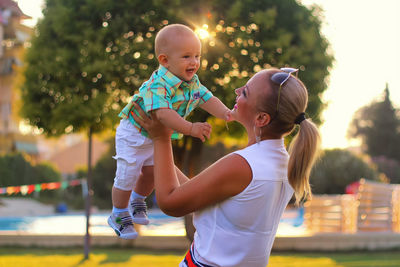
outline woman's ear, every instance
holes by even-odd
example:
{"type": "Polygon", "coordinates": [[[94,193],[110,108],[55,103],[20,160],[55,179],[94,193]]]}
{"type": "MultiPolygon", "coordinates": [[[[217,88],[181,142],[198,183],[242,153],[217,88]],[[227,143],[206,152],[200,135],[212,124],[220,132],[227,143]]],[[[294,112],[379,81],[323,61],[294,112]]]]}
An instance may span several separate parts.
{"type": "Polygon", "coordinates": [[[258,127],[262,127],[268,125],[271,120],[271,116],[267,113],[263,112],[259,112],[256,117],[255,126],[258,127]]]}
{"type": "Polygon", "coordinates": [[[163,54],[159,54],[158,59],[159,63],[163,66],[167,68],[168,68],[168,59],[167,55],[163,54]]]}

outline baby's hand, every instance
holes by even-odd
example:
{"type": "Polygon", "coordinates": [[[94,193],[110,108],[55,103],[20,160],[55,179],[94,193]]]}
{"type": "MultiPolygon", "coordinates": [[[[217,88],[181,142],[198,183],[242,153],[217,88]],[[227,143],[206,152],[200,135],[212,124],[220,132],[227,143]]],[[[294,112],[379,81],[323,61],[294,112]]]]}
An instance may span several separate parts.
{"type": "Polygon", "coordinates": [[[232,111],[228,109],[227,110],[225,114],[225,118],[226,122],[230,122],[235,120],[234,119],[232,115],[232,111]]]}
{"type": "Polygon", "coordinates": [[[196,137],[202,140],[204,143],[206,136],[209,140],[211,132],[212,129],[210,125],[206,122],[203,123],[199,122],[195,122],[197,123],[192,123],[192,126],[190,134],[191,136],[196,137]]]}

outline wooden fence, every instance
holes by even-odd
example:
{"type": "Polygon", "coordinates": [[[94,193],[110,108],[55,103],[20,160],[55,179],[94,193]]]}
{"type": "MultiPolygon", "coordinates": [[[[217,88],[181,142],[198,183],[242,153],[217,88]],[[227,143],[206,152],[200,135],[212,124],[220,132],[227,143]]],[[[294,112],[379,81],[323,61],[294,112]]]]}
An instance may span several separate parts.
{"type": "Polygon", "coordinates": [[[305,225],[310,232],[341,232],[345,233],[364,232],[380,232],[384,231],[391,232],[400,232],[400,185],[387,184],[361,179],[357,194],[351,195],[314,195],[313,198],[305,203],[305,225]]]}
{"type": "Polygon", "coordinates": [[[364,232],[379,231],[392,231],[393,213],[393,208],[394,206],[392,202],[394,187],[393,185],[369,181],[361,178],[357,197],[359,201],[358,214],[358,231],[364,232]]]}
{"type": "Polygon", "coordinates": [[[304,218],[307,229],[312,232],[335,232],[354,233],[357,229],[356,221],[357,217],[357,206],[356,197],[353,195],[314,195],[311,201],[307,201],[304,206],[305,208],[305,213],[304,218]]]}

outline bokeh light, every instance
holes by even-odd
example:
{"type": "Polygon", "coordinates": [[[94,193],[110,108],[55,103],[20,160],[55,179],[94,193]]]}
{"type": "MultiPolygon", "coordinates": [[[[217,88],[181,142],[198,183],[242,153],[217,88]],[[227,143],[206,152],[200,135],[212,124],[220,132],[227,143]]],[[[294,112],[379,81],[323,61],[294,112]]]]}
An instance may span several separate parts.
{"type": "Polygon", "coordinates": [[[202,24],[204,25],[200,28],[195,29],[195,33],[199,36],[199,38],[203,40],[204,39],[210,38],[209,37],[210,35],[208,31],[208,25],[206,24],[202,24]]]}

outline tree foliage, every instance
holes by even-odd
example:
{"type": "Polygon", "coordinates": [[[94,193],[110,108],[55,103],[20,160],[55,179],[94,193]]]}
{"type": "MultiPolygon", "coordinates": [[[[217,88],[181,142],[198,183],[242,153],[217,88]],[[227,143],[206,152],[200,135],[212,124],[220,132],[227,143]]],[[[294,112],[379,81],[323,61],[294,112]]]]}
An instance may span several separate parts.
{"type": "MultiPolygon", "coordinates": [[[[107,129],[111,129],[118,119],[117,114],[130,97],[158,66],[153,51],[154,38],[157,31],[169,23],[183,23],[195,28],[207,25],[211,37],[203,40],[203,53],[199,75],[202,82],[207,87],[229,107],[233,106],[235,96],[233,89],[243,85],[254,72],[270,66],[279,67],[288,65],[302,69],[299,75],[308,88],[310,97],[307,112],[317,123],[321,123],[320,115],[324,105],[319,97],[327,88],[326,80],[333,58],[328,52],[329,44],[320,32],[321,22],[319,18],[320,10],[315,7],[308,9],[294,0],[233,0],[175,1],[153,0],[148,1],[130,0],[111,1],[105,0],[46,0],[43,19],[38,23],[31,47],[27,53],[25,75],[26,81],[22,89],[22,115],[33,125],[37,126],[50,136],[90,129],[95,133],[107,129]]],[[[178,162],[183,161],[183,152],[188,151],[190,162],[196,162],[196,156],[200,154],[202,144],[199,140],[187,137],[174,144],[178,162]]],[[[242,137],[243,129],[233,122],[228,133],[224,124],[213,120],[213,135],[222,138],[227,136],[242,137]]],[[[197,121],[206,121],[210,116],[204,112],[196,111],[190,119],[197,121]]]]}
{"type": "Polygon", "coordinates": [[[315,165],[310,176],[310,183],[314,194],[344,194],[346,186],[363,178],[370,180],[379,180],[379,174],[375,168],[370,166],[366,161],[346,150],[336,149],[331,150],[326,150],[321,158],[315,165]]]}
{"type": "MultiPolygon", "coordinates": [[[[121,60],[125,58],[123,46],[119,47],[124,37],[128,37],[135,25],[142,24],[140,16],[135,16],[130,12],[137,6],[136,10],[145,13],[146,2],[130,1],[130,5],[124,6],[122,1],[109,1],[47,0],[43,11],[44,17],[37,25],[36,34],[32,40],[32,47],[27,51],[25,76],[26,81],[22,89],[22,99],[24,103],[21,111],[23,116],[28,119],[30,123],[42,129],[49,135],[59,135],[75,131],[81,131],[92,127],[94,132],[111,127],[117,119],[117,114],[121,106],[120,90],[130,90],[134,84],[128,70],[139,70],[130,52],[132,66],[127,69],[121,60]],[[117,54],[119,60],[115,60],[117,54]]],[[[142,35],[137,33],[135,39],[142,35]]],[[[141,47],[135,45],[135,50],[141,47]]]]}
{"type": "Polygon", "coordinates": [[[379,156],[377,157],[372,157],[372,161],[377,165],[379,171],[385,174],[388,179],[389,179],[390,183],[399,184],[400,184],[400,161],[398,161],[388,158],[385,156],[379,156]]]}
{"type": "Polygon", "coordinates": [[[383,172],[393,184],[400,181],[400,111],[394,108],[390,99],[389,89],[387,85],[383,93],[383,99],[375,101],[359,109],[355,114],[349,129],[349,136],[355,138],[360,138],[362,141],[363,147],[366,153],[370,155],[375,163],[377,164],[379,171],[383,172]]]}
{"type": "Polygon", "coordinates": [[[394,159],[400,162],[400,122],[399,111],[394,108],[391,101],[388,87],[385,88],[383,95],[383,100],[379,101],[375,101],[370,104],[363,107],[355,113],[351,126],[349,129],[349,135],[354,138],[359,137],[361,138],[367,153],[374,157],[381,156],[385,156],[390,159],[394,159]]]}

